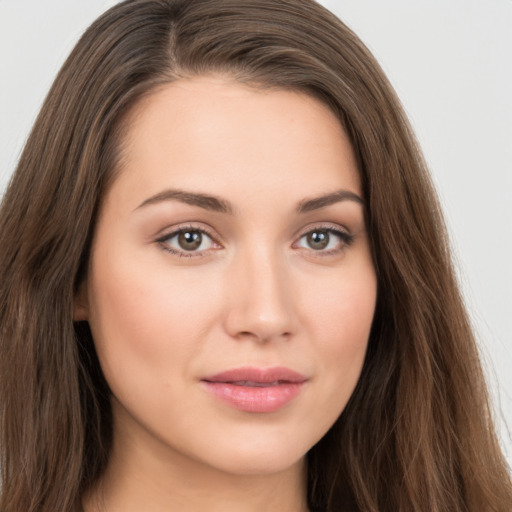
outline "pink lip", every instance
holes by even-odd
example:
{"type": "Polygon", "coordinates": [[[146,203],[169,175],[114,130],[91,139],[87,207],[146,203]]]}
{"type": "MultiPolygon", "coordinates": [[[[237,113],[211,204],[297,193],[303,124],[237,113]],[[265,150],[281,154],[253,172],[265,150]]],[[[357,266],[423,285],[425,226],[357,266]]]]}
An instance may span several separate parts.
{"type": "Polygon", "coordinates": [[[288,403],[299,394],[307,378],[299,373],[284,367],[276,367],[263,369],[249,367],[233,369],[201,379],[206,389],[217,397],[238,409],[245,412],[262,413],[268,413],[277,411],[288,403]]]}

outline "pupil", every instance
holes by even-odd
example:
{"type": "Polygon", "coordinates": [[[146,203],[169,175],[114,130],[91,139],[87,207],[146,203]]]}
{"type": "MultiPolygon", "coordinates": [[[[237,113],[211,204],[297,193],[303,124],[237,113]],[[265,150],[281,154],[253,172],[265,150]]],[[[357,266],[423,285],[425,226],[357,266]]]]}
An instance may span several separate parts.
{"type": "Polygon", "coordinates": [[[316,250],[324,249],[328,245],[329,241],[329,235],[327,231],[314,231],[307,235],[308,244],[312,248],[316,250]]]}
{"type": "Polygon", "coordinates": [[[202,240],[202,234],[198,231],[184,231],[179,234],[178,238],[178,242],[181,248],[188,251],[194,250],[198,248],[201,244],[202,240]]]}

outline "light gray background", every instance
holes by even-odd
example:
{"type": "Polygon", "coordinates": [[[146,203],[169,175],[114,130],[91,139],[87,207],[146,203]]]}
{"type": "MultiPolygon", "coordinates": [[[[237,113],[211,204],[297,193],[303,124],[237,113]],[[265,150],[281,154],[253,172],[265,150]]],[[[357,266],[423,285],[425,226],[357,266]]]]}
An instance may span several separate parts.
{"type": "MultiPolygon", "coordinates": [[[[493,395],[502,440],[508,459],[512,463],[512,444],[509,432],[512,427],[512,0],[324,0],[323,3],[354,29],[380,61],[402,100],[420,140],[438,188],[453,241],[461,283],[481,344],[482,353],[493,395]]],[[[32,123],[54,76],[80,34],[102,11],[114,4],[116,0],[0,0],[0,193],[4,190],[32,123]]]]}

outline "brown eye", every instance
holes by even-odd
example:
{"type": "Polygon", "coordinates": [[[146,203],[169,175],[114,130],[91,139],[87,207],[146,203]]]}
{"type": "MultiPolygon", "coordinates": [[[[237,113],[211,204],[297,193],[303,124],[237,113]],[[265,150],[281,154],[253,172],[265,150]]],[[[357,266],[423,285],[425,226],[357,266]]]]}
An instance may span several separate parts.
{"type": "Polygon", "coordinates": [[[310,248],[316,250],[322,250],[326,248],[329,244],[330,240],[330,233],[326,230],[316,230],[311,232],[306,235],[307,244],[310,248]]]}
{"type": "Polygon", "coordinates": [[[211,236],[201,229],[185,228],[181,229],[178,229],[171,233],[164,236],[156,241],[166,250],[172,253],[180,255],[199,256],[211,249],[217,248],[219,247],[214,241],[211,236]]]}
{"type": "Polygon", "coordinates": [[[318,227],[303,234],[294,245],[296,247],[309,250],[326,255],[333,254],[341,251],[352,244],[354,237],[344,230],[327,227],[318,227]]]}
{"type": "Polygon", "coordinates": [[[186,251],[194,251],[200,247],[203,239],[203,234],[199,231],[181,231],[177,236],[177,241],[180,248],[186,251]]]}

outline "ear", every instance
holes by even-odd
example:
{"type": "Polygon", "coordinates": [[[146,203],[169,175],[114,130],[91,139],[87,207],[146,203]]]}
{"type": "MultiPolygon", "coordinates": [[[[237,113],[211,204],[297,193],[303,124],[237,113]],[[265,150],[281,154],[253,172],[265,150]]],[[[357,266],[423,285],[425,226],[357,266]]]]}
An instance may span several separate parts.
{"type": "Polygon", "coordinates": [[[75,322],[82,321],[87,321],[89,318],[89,303],[88,298],[87,279],[84,279],[81,283],[78,289],[74,298],[73,307],[73,319],[75,322]]]}

